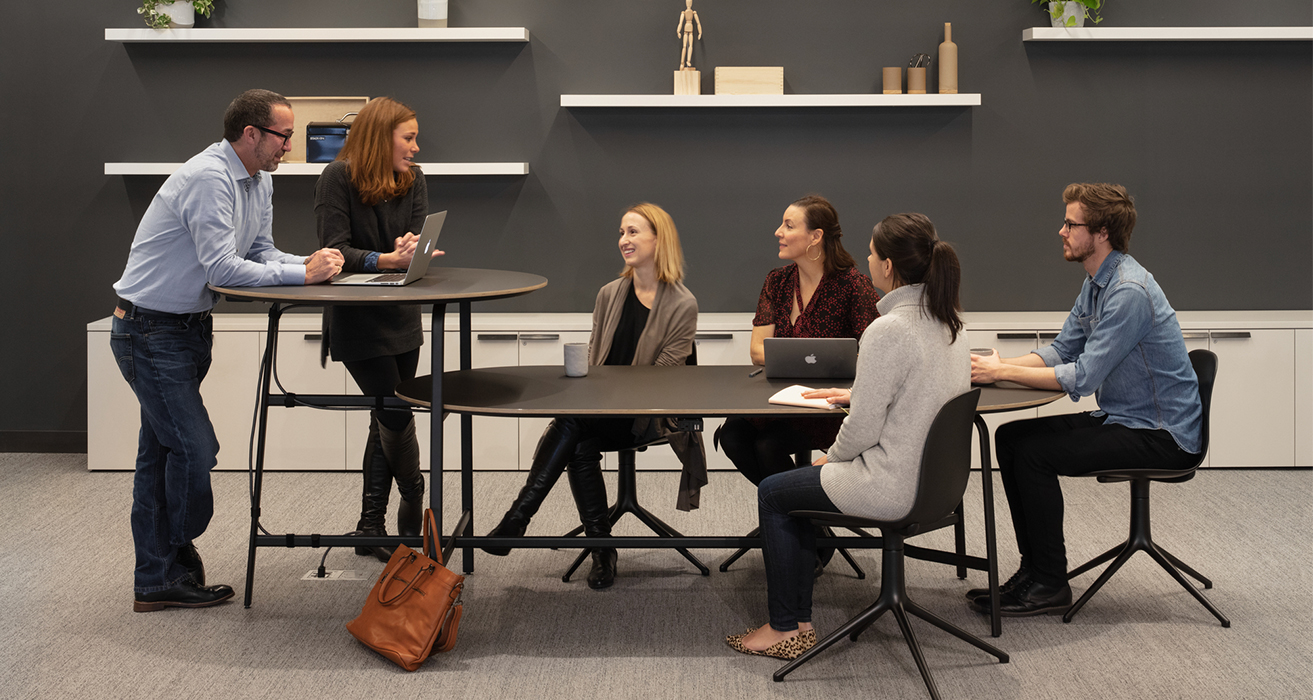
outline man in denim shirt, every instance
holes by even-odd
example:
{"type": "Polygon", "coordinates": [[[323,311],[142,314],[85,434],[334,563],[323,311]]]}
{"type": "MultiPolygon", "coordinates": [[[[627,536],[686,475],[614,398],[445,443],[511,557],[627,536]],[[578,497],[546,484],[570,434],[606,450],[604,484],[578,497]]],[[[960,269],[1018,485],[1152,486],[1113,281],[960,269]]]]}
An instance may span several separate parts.
{"type": "MultiPolygon", "coordinates": [[[[1190,362],[1176,315],[1153,276],[1127,253],[1137,214],[1132,200],[1121,185],[1072,183],[1063,193],[1067,213],[1060,234],[1066,260],[1081,263],[1088,275],[1069,317],[1053,343],[1023,357],[973,356],[972,382],[981,384],[1005,379],[1033,387],[1066,391],[1074,400],[1094,393],[1099,411],[1012,422],[998,428],[995,439],[999,467],[1011,512],[1021,562],[1018,571],[1003,587],[999,613],[1009,617],[1064,612],[1071,604],[1063,530],[1063,501],[1058,475],[1075,476],[1116,467],[1186,469],[1193,464],[1201,447],[1201,409],[1197,379],[1190,362]]],[[[975,610],[989,612],[988,592],[979,589],[968,592],[975,610]]]]}
{"type": "Polygon", "coordinates": [[[151,203],[137,229],[123,275],[114,286],[119,298],[112,323],[111,346],[120,370],[140,401],[141,420],[131,516],[136,563],[134,578],[134,611],[145,612],[172,607],[205,607],[233,597],[231,586],[205,586],[204,568],[192,541],[204,532],[214,511],[209,471],[215,466],[219,445],[201,397],[200,386],[211,364],[212,320],[210,313],[217,296],[206,286],[256,286],[314,284],[339,272],[343,259],[339,250],[323,249],[306,258],[277,251],[272,242],[272,185],[263,171],[274,171],[290,145],[294,118],[287,99],[266,90],[250,90],[231,102],[224,115],[224,138],[189,160],[168,178],[151,203]]]}

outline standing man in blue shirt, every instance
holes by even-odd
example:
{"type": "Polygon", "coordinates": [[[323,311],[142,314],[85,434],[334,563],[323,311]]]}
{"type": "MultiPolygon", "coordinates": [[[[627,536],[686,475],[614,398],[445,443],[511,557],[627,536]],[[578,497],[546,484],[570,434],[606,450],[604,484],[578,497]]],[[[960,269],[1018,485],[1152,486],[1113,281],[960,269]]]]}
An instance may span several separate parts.
{"type": "Polygon", "coordinates": [[[111,347],[120,369],[140,402],[141,420],[131,516],[135,552],[134,611],[147,612],[172,607],[203,607],[223,602],[235,594],[229,585],[206,586],[204,567],[192,541],[204,532],[214,511],[209,471],[215,466],[219,446],[199,391],[211,363],[212,329],[211,310],[217,297],[206,285],[231,286],[301,285],[322,282],[340,271],[344,259],[336,249],[323,249],[306,258],[277,251],[272,242],[272,182],[264,173],[276,170],[293,137],[293,112],[286,98],[266,90],[249,90],[233,100],[224,114],[224,138],[187,161],[164,182],[137,229],[122,278],[113,285],[119,297],[112,324],[111,347]]]}
{"type": "MultiPolygon", "coordinates": [[[[1082,263],[1087,275],[1075,305],[1054,343],[1022,357],[1001,359],[996,354],[972,357],[972,383],[1007,380],[1033,387],[1065,391],[1073,400],[1095,394],[1100,411],[1011,422],[996,430],[996,451],[1021,559],[1019,571],[1001,588],[1000,615],[1021,616],[1064,612],[1071,604],[1063,530],[1063,500],[1058,478],[1114,468],[1187,469],[1196,459],[1201,447],[1202,412],[1197,379],[1190,362],[1176,315],[1153,276],[1127,253],[1136,218],[1133,200],[1119,184],[1070,184],[1063,193],[1066,210],[1061,235],[1065,260],[1082,263]]],[[[976,611],[989,612],[989,592],[977,589],[967,593],[976,611]]]]}

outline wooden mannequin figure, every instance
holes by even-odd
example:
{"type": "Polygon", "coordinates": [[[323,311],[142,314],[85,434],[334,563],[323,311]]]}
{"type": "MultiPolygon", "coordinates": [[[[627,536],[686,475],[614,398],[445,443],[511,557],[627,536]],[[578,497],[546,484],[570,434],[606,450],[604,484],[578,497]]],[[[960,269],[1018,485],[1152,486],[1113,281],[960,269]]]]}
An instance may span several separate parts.
{"type": "Polygon", "coordinates": [[[697,13],[692,8],[692,0],[686,0],[686,9],[680,12],[677,28],[677,37],[682,38],[682,44],[679,70],[694,70],[692,63],[694,25],[696,24],[697,34],[697,41],[702,39],[702,28],[697,13]]]}

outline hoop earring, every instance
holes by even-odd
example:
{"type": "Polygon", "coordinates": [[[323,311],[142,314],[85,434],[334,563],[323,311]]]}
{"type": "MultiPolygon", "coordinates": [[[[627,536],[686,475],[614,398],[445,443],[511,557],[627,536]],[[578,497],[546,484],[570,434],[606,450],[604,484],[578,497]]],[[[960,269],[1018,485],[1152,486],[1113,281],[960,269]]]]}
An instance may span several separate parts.
{"type": "Polygon", "coordinates": [[[809,260],[814,262],[819,260],[823,251],[818,251],[818,255],[815,257],[809,257],[808,253],[812,247],[816,245],[815,243],[808,245],[804,252],[804,255],[807,255],[809,260]]]}

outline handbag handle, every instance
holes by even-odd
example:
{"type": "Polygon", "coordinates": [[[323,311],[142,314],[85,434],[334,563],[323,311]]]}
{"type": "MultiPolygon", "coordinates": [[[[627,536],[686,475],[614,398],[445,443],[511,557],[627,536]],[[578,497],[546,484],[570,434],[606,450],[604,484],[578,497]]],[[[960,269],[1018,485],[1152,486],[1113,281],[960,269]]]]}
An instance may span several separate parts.
{"type": "Polygon", "coordinates": [[[425,555],[436,562],[440,565],[444,565],[441,550],[435,545],[439,540],[435,519],[432,509],[426,508],[424,512],[423,529],[423,550],[425,555]]]}
{"type": "MultiPolygon", "coordinates": [[[[411,590],[425,571],[432,573],[435,568],[431,565],[419,569],[403,589],[396,595],[386,599],[384,597],[388,584],[402,568],[401,563],[398,563],[398,567],[386,572],[384,578],[377,587],[378,591],[378,599],[381,604],[386,605],[390,605],[398,600],[411,590]]],[[[412,562],[416,559],[413,553],[407,558],[407,562],[412,562]]]]}

